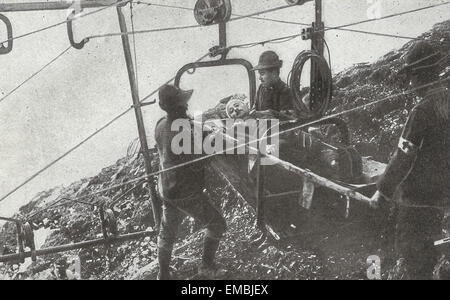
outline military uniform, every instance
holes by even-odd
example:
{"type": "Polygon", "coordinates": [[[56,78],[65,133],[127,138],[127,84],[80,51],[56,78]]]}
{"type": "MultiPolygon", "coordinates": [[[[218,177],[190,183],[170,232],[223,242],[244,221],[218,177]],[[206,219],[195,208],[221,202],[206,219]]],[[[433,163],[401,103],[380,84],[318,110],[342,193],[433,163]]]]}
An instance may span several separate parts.
{"type": "MultiPolygon", "coordinates": [[[[255,101],[252,106],[252,108],[258,111],[262,111],[271,109],[279,112],[281,111],[293,109],[292,96],[291,92],[287,85],[279,77],[270,87],[263,85],[263,84],[259,87],[255,101]]],[[[279,70],[282,66],[283,62],[274,51],[266,51],[260,55],[258,64],[251,70],[255,71],[259,71],[275,69],[279,70]]]]}
{"type": "Polygon", "coordinates": [[[286,84],[280,79],[276,84],[271,87],[266,87],[261,85],[258,90],[257,95],[253,108],[258,111],[262,111],[271,109],[277,111],[293,110],[292,95],[290,90],[286,84]]]}
{"type": "MultiPolygon", "coordinates": [[[[159,238],[159,247],[164,248],[171,251],[176,238],[178,227],[182,221],[185,215],[189,215],[206,227],[206,236],[215,239],[220,239],[226,228],[225,220],[203,192],[204,186],[204,163],[201,161],[189,165],[171,170],[160,174],[158,183],[160,195],[163,200],[163,213],[159,238]]],[[[155,134],[160,161],[160,165],[161,169],[167,169],[193,160],[200,157],[199,155],[183,154],[174,154],[171,147],[172,139],[181,131],[171,131],[171,125],[174,120],[169,117],[165,117],[159,121],[156,127],[155,134]]]]}
{"type": "Polygon", "coordinates": [[[431,279],[432,270],[438,259],[436,251],[433,246],[433,241],[438,239],[441,233],[442,207],[449,204],[450,188],[450,120],[441,117],[434,102],[439,96],[450,101],[448,89],[442,87],[429,90],[424,100],[413,109],[408,119],[399,142],[398,148],[390,161],[384,174],[378,183],[378,189],[382,195],[389,199],[393,198],[398,186],[399,210],[397,228],[396,246],[398,254],[405,260],[407,270],[411,278],[431,279]]]}

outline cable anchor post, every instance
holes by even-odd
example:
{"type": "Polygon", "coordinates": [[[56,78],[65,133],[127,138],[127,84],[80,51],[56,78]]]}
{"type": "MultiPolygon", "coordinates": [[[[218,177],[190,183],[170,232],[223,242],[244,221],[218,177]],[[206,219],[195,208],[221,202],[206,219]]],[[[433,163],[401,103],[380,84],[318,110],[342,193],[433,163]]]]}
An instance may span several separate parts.
{"type": "Polygon", "coordinates": [[[99,212],[99,213],[101,224],[102,234],[104,239],[107,240],[112,236],[116,236],[118,235],[118,231],[117,220],[113,210],[111,208],[107,208],[106,203],[106,199],[101,198],[98,204],[99,212]]]}
{"type": "Polygon", "coordinates": [[[18,221],[16,223],[16,234],[18,251],[19,257],[18,261],[19,263],[23,263],[25,262],[24,247],[22,231],[22,223],[18,221]]]}
{"type": "Polygon", "coordinates": [[[30,249],[31,253],[31,258],[34,263],[37,260],[36,249],[35,245],[34,234],[32,225],[28,222],[22,224],[21,228],[22,232],[21,231],[23,246],[22,248],[28,247],[30,249]]]}

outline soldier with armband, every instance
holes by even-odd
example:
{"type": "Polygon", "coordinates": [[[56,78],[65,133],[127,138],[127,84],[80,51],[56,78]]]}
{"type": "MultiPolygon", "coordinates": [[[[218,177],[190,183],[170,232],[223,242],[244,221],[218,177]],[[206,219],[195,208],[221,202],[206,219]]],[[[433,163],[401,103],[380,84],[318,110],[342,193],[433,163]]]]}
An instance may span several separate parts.
{"type": "Polygon", "coordinates": [[[443,207],[449,204],[450,188],[450,101],[448,89],[439,80],[439,64],[442,55],[429,42],[421,41],[413,45],[406,56],[406,65],[400,72],[407,75],[411,86],[422,99],[420,103],[412,110],[406,123],[395,153],[391,159],[384,174],[377,184],[378,190],[372,198],[374,206],[385,199],[391,201],[395,198],[399,208],[396,230],[396,250],[398,259],[394,274],[394,279],[432,279],[433,270],[438,258],[438,254],[432,242],[438,240],[442,232],[443,207]]]}

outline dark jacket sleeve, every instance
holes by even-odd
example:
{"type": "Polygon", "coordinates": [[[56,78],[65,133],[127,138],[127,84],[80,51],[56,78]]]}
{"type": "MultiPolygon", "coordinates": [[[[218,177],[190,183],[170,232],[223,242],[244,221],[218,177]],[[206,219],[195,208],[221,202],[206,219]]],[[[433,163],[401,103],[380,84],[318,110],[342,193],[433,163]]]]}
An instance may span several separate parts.
{"type": "Polygon", "coordinates": [[[427,126],[428,120],[425,111],[417,107],[414,108],[409,117],[405,126],[397,148],[386,169],[383,175],[377,183],[378,190],[386,197],[391,200],[397,188],[407,177],[413,166],[427,130],[428,124],[427,126]]]}

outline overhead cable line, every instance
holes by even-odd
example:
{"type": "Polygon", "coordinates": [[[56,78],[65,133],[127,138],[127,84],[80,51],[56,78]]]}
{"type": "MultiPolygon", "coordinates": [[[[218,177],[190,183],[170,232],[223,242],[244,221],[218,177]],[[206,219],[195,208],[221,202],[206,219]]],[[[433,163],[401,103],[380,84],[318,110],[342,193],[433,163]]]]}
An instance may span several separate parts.
{"type": "MultiPolygon", "coordinates": [[[[54,160],[38,171],[0,198],[0,202],[4,200],[13,194],[18,190],[27,184],[42,173],[50,168],[58,162],[79,148],[99,133],[108,127],[116,121],[121,118],[134,108],[132,106],[115,117],[97,130],[87,137],[71,148],[54,160]]],[[[141,103],[145,100],[149,98],[158,92],[161,87],[155,90],[140,101],[141,103]]],[[[202,56],[202,57],[196,61],[200,61],[209,55],[209,53],[202,56]]],[[[167,84],[173,81],[176,77],[173,77],[164,84],[167,84]]]]}
{"type": "MultiPolygon", "coordinates": [[[[345,31],[363,34],[378,36],[395,38],[411,40],[423,40],[425,39],[415,37],[399,35],[378,32],[361,30],[346,28],[347,27],[353,26],[358,24],[362,24],[362,22],[368,22],[380,20],[381,19],[369,19],[371,20],[358,21],[360,22],[345,25],[341,26],[329,27],[325,27],[325,31],[330,30],[336,30],[345,31]]],[[[293,21],[283,20],[264,17],[252,16],[247,18],[251,19],[271,22],[283,24],[293,25],[308,26],[312,25],[309,23],[305,23],[293,21]]],[[[144,4],[150,6],[163,7],[183,10],[192,11],[194,10],[191,8],[180,6],[160,4],[156,4],[149,2],[141,1],[137,1],[136,4],[144,4]]],[[[411,11],[403,12],[402,14],[410,13],[422,10],[437,7],[435,6],[430,6],[411,11]]],[[[234,13],[231,15],[239,17],[244,17],[244,15],[234,13]]],[[[390,15],[383,18],[390,18],[395,15],[390,15]]],[[[438,5],[443,5],[442,3],[438,5]]]]}
{"type": "MultiPolygon", "coordinates": [[[[360,30],[346,29],[341,27],[351,26],[365,22],[379,20],[381,19],[375,19],[373,20],[367,20],[363,21],[340,26],[332,27],[326,27],[324,31],[331,30],[343,30],[365,34],[405,39],[412,40],[423,40],[425,39],[397,35],[374,32],[360,30]]],[[[261,42],[249,43],[238,45],[233,46],[228,48],[248,48],[253,47],[259,45],[263,45],[267,43],[276,43],[281,42],[282,44],[286,40],[294,39],[301,36],[301,34],[297,34],[295,35],[286,36],[261,42]]],[[[131,9],[131,14],[132,30],[135,62],[136,72],[137,74],[137,59],[135,37],[136,30],[135,32],[134,27],[132,1],[130,1],[131,9]]],[[[192,10],[192,9],[184,7],[168,5],[163,5],[144,2],[138,0],[137,4],[144,4],[148,5],[166,7],[179,9],[192,10]]],[[[275,19],[261,18],[257,19],[276,22],[280,22],[288,24],[297,25],[308,25],[310,24],[288,21],[284,21],[275,19]]],[[[32,78],[38,74],[34,74],[20,85],[2,98],[0,99],[0,103],[11,94],[25,83],[32,78]]],[[[432,7],[436,7],[436,5],[431,6],[406,12],[402,12],[407,13],[414,12],[432,7]]],[[[389,18],[400,14],[402,13],[387,16],[384,18],[389,18]]],[[[55,60],[57,59],[70,49],[67,49],[61,54],[55,60]]],[[[249,16],[245,16],[237,15],[241,18],[247,17],[249,16]]],[[[138,84],[138,77],[136,73],[136,81],[138,84]]],[[[49,65],[45,65],[43,69],[44,69],[49,65]]],[[[257,18],[256,16],[251,18],[257,18]]],[[[200,25],[194,25],[197,27],[200,25]]],[[[55,61],[51,61],[50,64],[55,61]]]]}
{"type": "MultiPolygon", "coordinates": [[[[93,35],[88,37],[88,39],[102,38],[107,37],[119,36],[135,34],[141,34],[161,32],[172,31],[205,27],[206,26],[195,24],[197,25],[190,25],[170,27],[153,29],[134,31],[136,32],[130,32],[112,33],[93,35]]],[[[292,5],[285,5],[253,13],[246,15],[244,15],[230,19],[227,23],[259,15],[293,7],[292,5]]]]}
{"type": "Polygon", "coordinates": [[[89,12],[76,15],[67,20],[56,23],[39,29],[28,32],[24,34],[18,35],[9,39],[0,42],[0,45],[4,43],[22,38],[28,36],[44,31],[63,25],[74,20],[88,16],[100,12],[109,8],[125,4],[126,3],[131,1],[133,0],[124,0],[101,8],[94,11],[89,12]]]}
{"type": "MultiPolygon", "coordinates": [[[[134,33],[133,36],[133,45],[134,57],[135,71],[136,87],[139,95],[139,88],[138,69],[137,57],[136,42],[136,38],[134,33]]],[[[133,3],[134,2],[130,2],[130,15],[132,31],[134,32],[135,31],[134,22],[133,3]]]]}
{"type": "Polygon", "coordinates": [[[73,47],[71,46],[70,46],[67,48],[50,61],[37,71],[35,72],[21,83],[13,89],[0,99],[0,103],[3,101],[15,92],[33,78],[43,71],[48,67],[55,62],[65,54],[73,47]]]}
{"type": "Polygon", "coordinates": [[[341,25],[333,27],[329,27],[323,30],[326,31],[338,29],[342,29],[342,28],[354,26],[371,22],[379,21],[387,19],[404,15],[414,13],[420,11],[426,10],[450,4],[450,1],[449,1],[441,3],[432,5],[430,5],[425,7],[421,7],[416,9],[405,11],[389,15],[384,16],[379,18],[363,20],[343,25],[341,25]]]}

